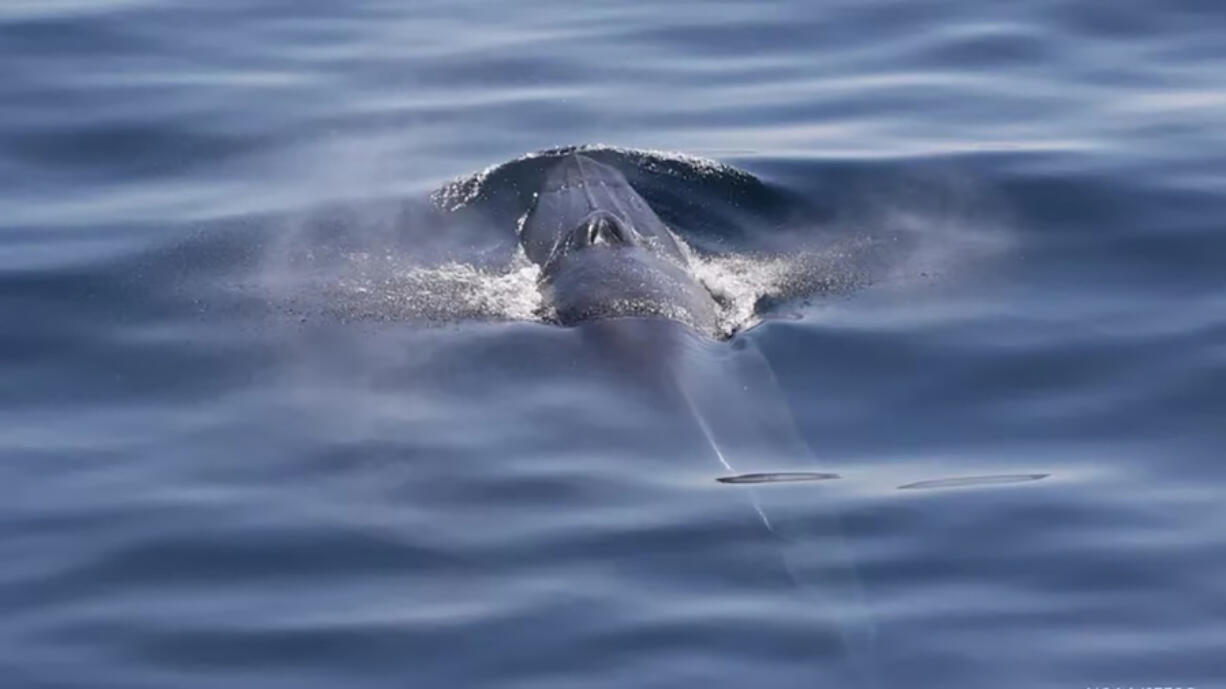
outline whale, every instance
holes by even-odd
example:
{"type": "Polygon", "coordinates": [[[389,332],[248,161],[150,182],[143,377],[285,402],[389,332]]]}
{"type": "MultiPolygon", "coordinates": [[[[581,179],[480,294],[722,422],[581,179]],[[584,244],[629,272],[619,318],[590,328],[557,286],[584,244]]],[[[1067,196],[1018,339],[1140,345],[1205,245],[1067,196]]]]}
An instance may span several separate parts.
{"type": "Polygon", "coordinates": [[[555,322],[566,326],[607,318],[662,318],[680,322],[701,333],[712,334],[717,330],[718,306],[714,296],[693,273],[690,256],[681,242],[619,170],[578,152],[564,156],[548,171],[531,208],[521,223],[519,238],[525,255],[540,268],[540,289],[555,322]]]}

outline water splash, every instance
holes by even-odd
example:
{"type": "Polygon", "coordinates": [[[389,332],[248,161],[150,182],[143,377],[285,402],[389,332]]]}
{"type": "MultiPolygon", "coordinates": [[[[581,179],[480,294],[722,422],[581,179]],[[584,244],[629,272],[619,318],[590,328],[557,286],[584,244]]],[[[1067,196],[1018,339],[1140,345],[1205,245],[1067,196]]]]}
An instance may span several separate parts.
{"type": "Polygon", "coordinates": [[[521,256],[503,269],[484,268],[459,262],[449,262],[435,267],[402,267],[386,259],[381,266],[379,259],[353,255],[353,273],[337,281],[327,290],[331,311],[351,319],[402,320],[422,319],[440,321],[473,320],[537,320],[544,307],[538,286],[539,268],[521,256]]]}
{"type": "Polygon", "coordinates": [[[718,305],[717,325],[721,335],[727,337],[756,325],[773,306],[790,301],[852,289],[866,283],[868,278],[857,268],[857,256],[872,244],[872,240],[862,239],[837,245],[785,255],[749,254],[699,255],[682,242],[694,274],[715,298],[718,305]]]}
{"type": "MultiPolygon", "coordinates": [[[[472,320],[552,321],[539,284],[540,270],[519,251],[508,265],[484,267],[452,260],[435,266],[412,265],[394,254],[345,253],[342,264],[312,277],[313,287],[299,283],[290,299],[302,306],[315,295],[320,303],[313,309],[346,320],[414,320],[439,323],[472,320]]],[[[756,325],[762,318],[763,304],[854,286],[860,279],[841,261],[845,252],[836,250],[822,253],[793,256],[693,256],[690,266],[703,285],[716,296],[718,336],[726,337],[756,325]]]]}
{"type": "MultiPolygon", "coordinates": [[[[349,219],[339,231],[320,232],[312,219],[287,225],[263,251],[264,257],[255,281],[268,299],[287,314],[305,318],[326,317],[346,321],[410,321],[439,324],[470,320],[553,322],[540,285],[540,269],[517,247],[509,259],[483,261],[478,254],[465,261],[461,246],[429,263],[421,254],[421,245],[404,246],[404,231],[390,228],[391,221],[363,216],[349,219]]],[[[857,256],[871,243],[859,240],[789,255],[747,254],[700,254],[678,238],[695,277],[712,293],[718,305],[716,337],[729,337],[758,323],[773,305],[811,296],[849,289],[866,282],[856,268],[857,256]]]]}

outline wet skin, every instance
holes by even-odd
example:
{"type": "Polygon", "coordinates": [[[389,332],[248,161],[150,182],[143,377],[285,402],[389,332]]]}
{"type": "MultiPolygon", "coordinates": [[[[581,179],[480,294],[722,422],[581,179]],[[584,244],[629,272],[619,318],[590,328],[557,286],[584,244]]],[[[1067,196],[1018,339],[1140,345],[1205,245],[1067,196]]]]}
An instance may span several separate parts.
{"type": "Polygon", "coordinates": [[[621,317],[661,317],[681,322],[705,334],[715,334],[717,306],[708,290],[693,276],[687,256],[664,223],[618,170],[580,154],[570,154],[558,162],[548,173],[534,205],[521,226],[520,241],[528,258],[542,267],[541,287],[558,323],[570,326],[587,321],[621,317]]]}

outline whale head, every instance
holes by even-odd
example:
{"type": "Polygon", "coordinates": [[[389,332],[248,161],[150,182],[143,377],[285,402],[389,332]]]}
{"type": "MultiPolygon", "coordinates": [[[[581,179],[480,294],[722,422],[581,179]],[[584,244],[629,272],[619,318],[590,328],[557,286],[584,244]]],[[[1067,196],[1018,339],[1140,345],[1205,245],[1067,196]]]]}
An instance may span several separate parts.
{"type": "Polygon", "coordinates": [[[570,154],[553,166],[539,192],[534,206],[522,223],[520,241],[528,258],[542,267],[541,287],[558,321],[567,325],[600,318],[660,316],[680,321],[709,334],[716,330],[716,307],[711,295],[690,272],[688,259],[669,229],[618,170],[581,154],[570,154]]]}

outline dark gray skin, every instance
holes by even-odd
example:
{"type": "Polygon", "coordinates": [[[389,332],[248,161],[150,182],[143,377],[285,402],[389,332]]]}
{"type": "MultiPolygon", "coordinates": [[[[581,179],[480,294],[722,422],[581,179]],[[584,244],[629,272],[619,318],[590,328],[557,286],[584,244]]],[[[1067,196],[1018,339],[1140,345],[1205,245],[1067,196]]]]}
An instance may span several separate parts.
{"type": "Polygon", "coordinates": [[[528,258],[542,267],[541,287],[559,322],[565,325],[615,317],[659,317],[678,321],[708,335],[715,335],[717,307],[710,293],[690,272],[689,261],[668,228],[619,171],[576,152],[560,160],[547,175],[534,205],[521,226],[520,241],[528,258]]]}

